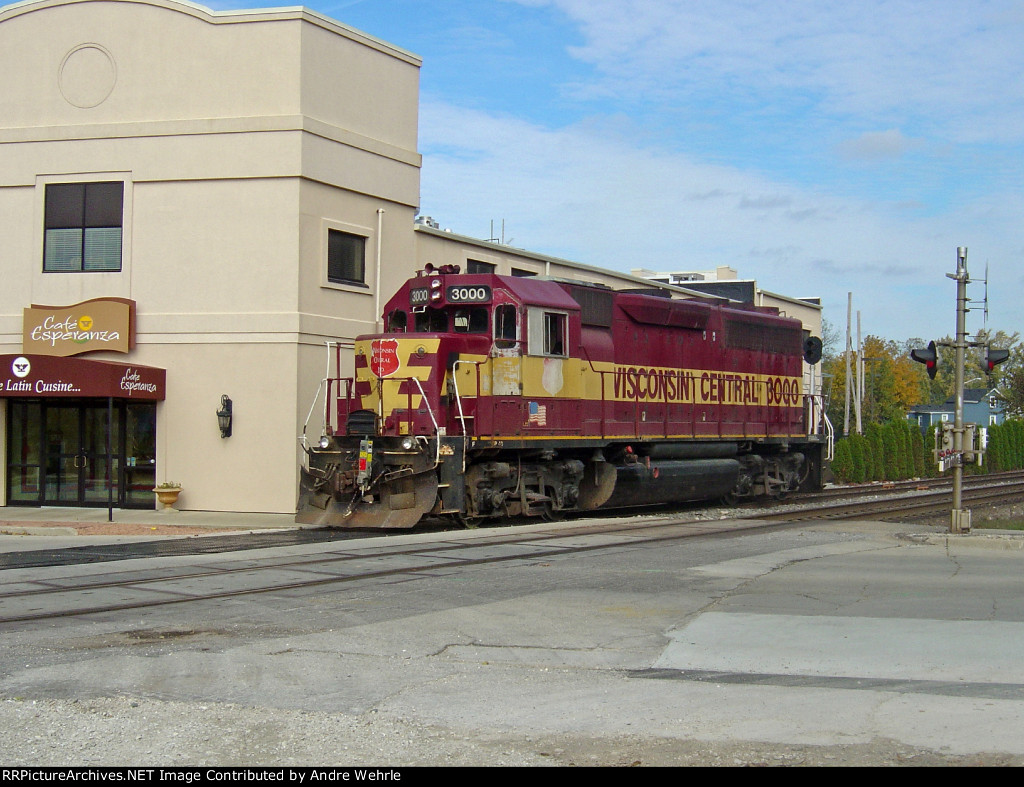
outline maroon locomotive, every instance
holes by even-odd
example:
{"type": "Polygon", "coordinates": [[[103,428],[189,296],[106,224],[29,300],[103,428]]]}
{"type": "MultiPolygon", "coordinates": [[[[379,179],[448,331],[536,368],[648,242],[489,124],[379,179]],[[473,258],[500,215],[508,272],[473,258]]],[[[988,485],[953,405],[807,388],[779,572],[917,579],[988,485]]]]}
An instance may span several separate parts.
{"type": "Polygon", "coordinates": [[[821,340],[806,340],[800,321],[780,316],[777,309],[730,304],[718,299],[671,299],[665,291],[620,291],[580,282],[461,273],[454,266],[427,270],[406,282],[385,306],[385,333],[358,337],[354,343],[354,378],[327,378],[323,435],[316,445],[304,445],[298,521],[349,527],[412,527],[426,515],[448,516],[469,525],[493,517],[540,516],[627,506],[765,495],[779,497],[796,488],[820,488],[826,445],[819,402],[803,392],[803,363],[818,360],[821,340]]]}

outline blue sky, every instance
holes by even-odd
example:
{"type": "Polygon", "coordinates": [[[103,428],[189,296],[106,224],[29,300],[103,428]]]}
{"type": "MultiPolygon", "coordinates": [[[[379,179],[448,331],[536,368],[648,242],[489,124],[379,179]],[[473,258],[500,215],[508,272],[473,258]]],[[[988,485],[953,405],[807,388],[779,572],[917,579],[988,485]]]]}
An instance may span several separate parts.
{"type": "MultiPolygon", "coordinates": [[[[1010,0],[857,0],[694,1],[680,0],[324,0],[309,8],[423,57],[420,115],[421,211],[458,233],[486,239],[493,220],[513,246],[617,270],[701,270],[727,264],[773,293],[823,298],[826,319],[845,330],[848,291],[861,315],[862,332],[893,339],[938,338],[955,332],[955,284],[944,275],[955,270],[957,246],[968,246],[973,311],[967,316],[969,333],[985,327],[982,307],[988,266],[989,329],[1024,333],[1024,154],[1024,3],[1010,0]]],[[[218,9],[283,5],[229,1],[211,4],[218,9]]]]}

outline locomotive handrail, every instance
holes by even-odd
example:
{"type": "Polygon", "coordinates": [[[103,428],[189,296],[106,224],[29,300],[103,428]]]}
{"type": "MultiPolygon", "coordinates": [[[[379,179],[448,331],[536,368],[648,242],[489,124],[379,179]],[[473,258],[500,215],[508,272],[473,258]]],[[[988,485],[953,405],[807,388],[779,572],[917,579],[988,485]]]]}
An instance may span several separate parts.
{"type": "MultiPolygon", "coordinates": [[[[322,378],[319,383],[310,408],[303,425],[302,432],[298,438],[304,450],[307,450],[307,438],[306,434],[309,422],[312,416],[314,410],[319,399],[321,390],[323,390],[327,382],[327,378],[322,378]]],[[[325,396],[325,404],[327,399],[325,396]]]]}
{"type": "Polygon", "coordinates": [[[352,412],[352,395],[354,383],[354,379],[350,377],[327,378],[327,396],[325,402],[325,425],[326,433],[330,435],[336,434],[341,427],[342,421],[340,387],[344,382],[346,391],[344,399],[345,406],[344,419],[345,427],[352,412]],[[332,424],[330,420],[329,406],[332,386],[338,389],[335,395],[336,406],[334,414],[336,423],[332,424]]]}
{"type": "Polygon", "coordinates": [[[463,430],[463,435],[468,437],[468,431],[466,425],[465,416],[462,405],[462,399],[458,387],[458,380],[455,371],[460,364],[465,365],[470,365],[476,367],[475,371],[477,378],[477,390],[479,393],[479,374],[481,362],[464,360],[459,359],[453,363],[451,380],[453,384],[460,422],[463,430]]]}
{"type": "MultiPolygon", "coordinates": [[[[336,368],[340,369],[341,353],[343,343],[327,340],[325,346],[327,359],[326,364],[325,375],[319,382],[304,423],[302,431],[298,438],[305,451],[307,447],[307,431],[309,422],[319,400],[321,391],[326,390],[324,402],[322,425],[324,434],[333,434],[334,430],[331,428],[330,411],[332,382],[348,381],[346,401],[346,408],[350,407],[351,402],[352,378],[332,377],[330,373],[332,346],[335,350],[335,360],[336,368]]],[[[355,346],[349,343],[344,343],[345,349],[355,346]]]]}
{"type": "Polygon", "coordinates": [[[479,395],[480,385],[480,370],[481,362],[463,360],[459,359],[453,363],[451,380],[452,379],[460,422],[463,430],[464,445],[462,455],[462,469],[464,473],[466,469],[466,457],[469,440],[468,430],[466,426],[465,415],[463,410],[461,396],[459,391],[456,370],[460,364],[469,365],[476,367],[475,371],[476,377],[476,389],[479,395]]]}
{"type": "MultiPolygon", "coordinates": [[[[421,396],[434,427],[435,437],[435,468],[440,465],[440,449],[441,445],[440,434],[438,423],[434,415],[428,399],[421,383],[417,377],[411,378],[419,389],[421,396]]],[[[409,411],[411,416],[412,407],[410,403],[409,411]]]]}
{"type": "Polygon", "coordinates": [[[816,435],[821,434],[825,439],[825,461],[831,461],[834,457],[835,431],[833,425],[828,417],[824,402],[824,396],[820,394],[805,394],[805,412],[807,416],[807,435],[816,435]]]}

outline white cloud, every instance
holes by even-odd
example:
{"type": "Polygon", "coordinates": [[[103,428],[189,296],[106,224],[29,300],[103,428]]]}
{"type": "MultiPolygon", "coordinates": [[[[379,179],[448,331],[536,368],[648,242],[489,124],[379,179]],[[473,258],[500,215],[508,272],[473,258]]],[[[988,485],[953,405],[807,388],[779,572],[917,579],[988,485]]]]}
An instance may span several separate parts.
{"type": "Polygon", "coordinates": [[[549,128],[429,101],[422,106],[423,210],[456,232],[486,238],[491,220],[506,220],[506,233],[518,247],[622,271],[638,268],[663,270],[706,269],[725,264],[738,269],[742,277],[756,278],[764,288],[792,296],[822,296],[834,322],[845,313],[846,292],[854,291],[856,308],[865,310],[866,330],[893,338],[948,333],[955,300],[944,292],[955,251],[985,223],[1003,221],[1008,206],[978,205],[973,216],[915,218],[892,208],[794,187],[732,168],[704,164],[677,153],[639,148],[631,140],[590,127],[549,128]]]}
{"type": "Polygon", "coordinates": [[[843,141],[838,147],[839,152],[842,157],[849,160],[874,161],[897,158],[912,150],[921,148],[923,144],[922,140],[906,138],[898,129],[891,129],[886,131],[865,133],[856,138],[843,141]]]}
{"type": "Polygon", "coordinates": [[[570,49],[574,56],[594,66],[603,78],[576,87],[582,97],[641,97],[645,102],[725,98],[736,104],[811,104],[818,113],[875,118],[873,125],[907,116],[950,137],[965,140],[1020,140],[1024,132],[1024,52],[1019,43],[1024,35],[1024,10],[1015,0],[973,0],[967,7],[959,0],[865,0],[855,3],[821,0],[777,0],[771,3],[728,0],[700,4],[691,0],[546,0],[577,25],[586,42],[570,49]]]}

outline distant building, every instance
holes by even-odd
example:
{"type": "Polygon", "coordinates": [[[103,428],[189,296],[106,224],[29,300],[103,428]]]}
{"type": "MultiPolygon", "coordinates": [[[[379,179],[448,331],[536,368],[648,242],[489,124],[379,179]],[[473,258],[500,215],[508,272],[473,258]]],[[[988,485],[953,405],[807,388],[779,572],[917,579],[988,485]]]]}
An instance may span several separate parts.
{"type": "MultiPolygon", "coordinates": [[[[684,288],[691,292],[761,307],[765,306],[777,308],[782,315],[800,319],[804,325],[805,335],[821,337],[821,299],[817,297],[794,298],[763,290],[751,279],[739,279],[737,271],[729,266],[719,266],[713,270],[657,272],[646,269],[631,269],[631,275],[653,282],[684,288]]],[[[821,365],[811,366],[804,364],[804,387],[808,392],[816,394],[822,391],[821,365]]]]}
{"type": "MultiPolygon", "coordinates": [[[[1005,402],[995,388],[964,389],[963,423],[971,423],[985,427],[1002,424],[1005,419],[1005,402]]],[[[915,405],[908,414],[908,419],[916,424],[924,431],[934,424],[955,421],[955,397],[951,396],[944,403],[915,405]]]]}

